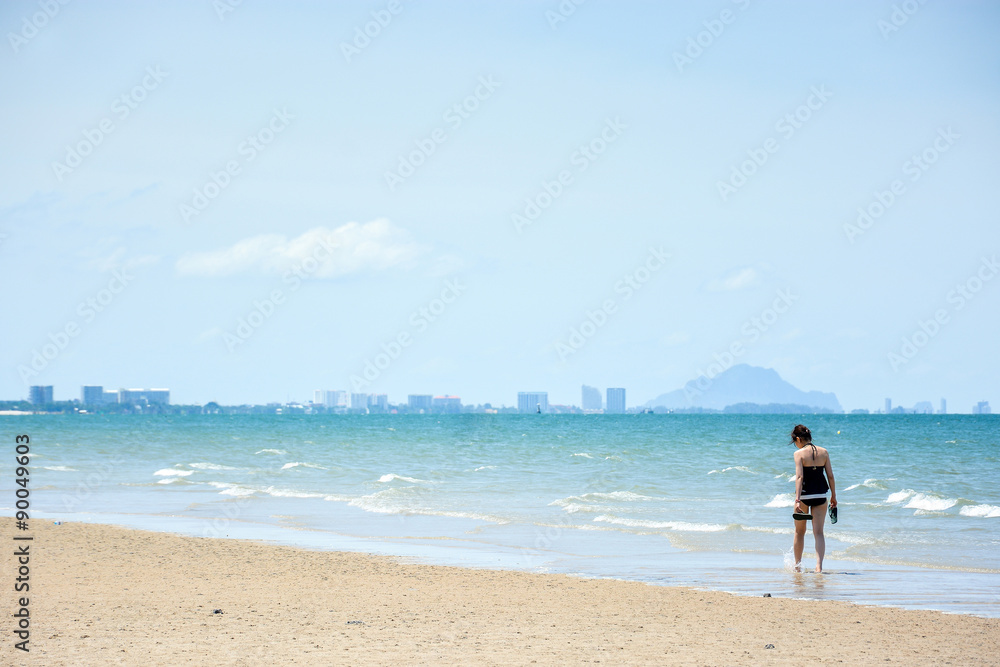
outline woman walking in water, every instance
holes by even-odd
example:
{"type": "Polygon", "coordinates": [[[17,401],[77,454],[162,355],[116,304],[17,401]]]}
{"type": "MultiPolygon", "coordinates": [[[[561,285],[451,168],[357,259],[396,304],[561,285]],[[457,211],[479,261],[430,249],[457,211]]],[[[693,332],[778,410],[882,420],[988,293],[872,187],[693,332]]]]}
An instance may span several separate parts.
{"type": "MultiPolygon", "coordinates": [[[[824,448],[815,446],[812,442],[811,431],[805,426],[800,424],[795,426],[791,434],[792,442],[798,449],[794,454],[796,473],[795,514],[802,514],[804,510],[803,505],[808,506],[810,510],[817,558],[816,572],[821,573],[825,550],[824,524],[827,507],[826,493],[831,492],[830,507],[836,508],[837,504],[834,477],[828,451],[824,448]]],[[[796,572],[800,570],[808,519],[796,517],[793,545],[796,572]]]]}

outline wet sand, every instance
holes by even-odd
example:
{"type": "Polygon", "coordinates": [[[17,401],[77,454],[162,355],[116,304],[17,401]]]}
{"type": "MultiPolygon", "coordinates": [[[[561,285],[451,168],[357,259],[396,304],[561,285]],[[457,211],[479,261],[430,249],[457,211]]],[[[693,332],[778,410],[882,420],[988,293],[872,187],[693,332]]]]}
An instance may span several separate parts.
{"type": "MultiPolygon", "coordinates": [[[[32,628],[29,655],[15,650],[9,630],[2,650],[6,664],[45,665],[121,664],[125,665],[402,664],[820,664],[1000,664],[1000,619],[777,598],[750,597],[613,580],[586,580],[566,576],[408,564],[393,558],[353,553],[312,551],[245,541],[199,538],[97,525],[33,521],[30,605],[32,628]]],[[[14,557],[7,555],[1,563],[7,581],[14,580],[14,557]]],[[[3,521],[5,544],[12,545],[13,519],[3,521]]],[[[8,592],[5,605],[14,609],[14,592],[8,592]]]]}

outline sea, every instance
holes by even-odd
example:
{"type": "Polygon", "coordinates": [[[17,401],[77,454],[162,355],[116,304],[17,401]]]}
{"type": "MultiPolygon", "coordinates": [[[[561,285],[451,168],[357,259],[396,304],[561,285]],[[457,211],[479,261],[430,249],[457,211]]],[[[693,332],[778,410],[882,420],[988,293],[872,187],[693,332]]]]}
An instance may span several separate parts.
{"type": "Polygon", "coordinates": [[[1000,612],[1000,415],[687,415],[665,414],[591,415],[231,415],[160,416],[90,415],[0,416],[8,447],[0,479],[0,512],[15,516],[14,434],[31,436],[30,511],[32,521],[102,523],[205,537],[250,539],[309,548],[394,555],[408,562],[555,573],[727,591],[742,595],[831,600],[996,617],[1000,612]],[[825,574],[816,575],[812,534],[806,536],[805,572],[794,572],[792,556],[794,469],[789,433],[797,422],[811,427],[815,443],[829,449],[838,491],[839,523],[827,526],[825,574]]]}

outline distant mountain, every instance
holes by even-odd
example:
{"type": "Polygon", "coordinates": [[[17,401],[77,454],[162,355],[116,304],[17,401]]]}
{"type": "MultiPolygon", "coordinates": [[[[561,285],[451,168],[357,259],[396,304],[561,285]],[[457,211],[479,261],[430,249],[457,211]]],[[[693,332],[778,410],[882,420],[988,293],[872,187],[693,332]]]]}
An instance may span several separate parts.
{"type": "Polygon", "coordinates": [[[842,408],[834,393],[814,391],[805,392],[785,381],[773,369],[737,364],[710,379],[704,375],[689,382],[683,388],[663,394],[647,402],[644,406],[653,408],[660,407],[671,409],[696,408],[723,410],[728,406],[748,403],[763,406],[770,404],[791,404],[824,411],[842,412],[842,408]]]}

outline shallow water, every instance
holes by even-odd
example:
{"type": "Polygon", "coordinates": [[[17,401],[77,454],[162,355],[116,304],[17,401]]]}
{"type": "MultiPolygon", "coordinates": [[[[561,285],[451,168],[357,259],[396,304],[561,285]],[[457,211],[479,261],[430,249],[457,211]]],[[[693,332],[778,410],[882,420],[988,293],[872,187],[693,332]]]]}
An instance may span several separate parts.
{"type": "MultiPolygon", "coordinates": [[[[997,486],[999,418],[995,416],[850,416],[670,415],[568,416],[553,415],[357,416],[322,415],[161,417],[88,415],[1,417],[8,430],[32,435],[32,509],[57,519],[98,521],[211,536],[252,537],[311,547],[391,553],[428,562],[560,572],[816,599],[835,599],[1000,616],[1000,495],[997,486]],[[840,522],[827,528],[827,575],[794,574],[786,561],[791,544],[792,451],[787,434],[799,420],[811,427],[816,443],[829,448],[839,490],[840,522]]],[[[11,473],[0,481],[0,498],[13,499],[11,473]]],[[[803,564],[814,565],[810,534],[803,564]]]]}

